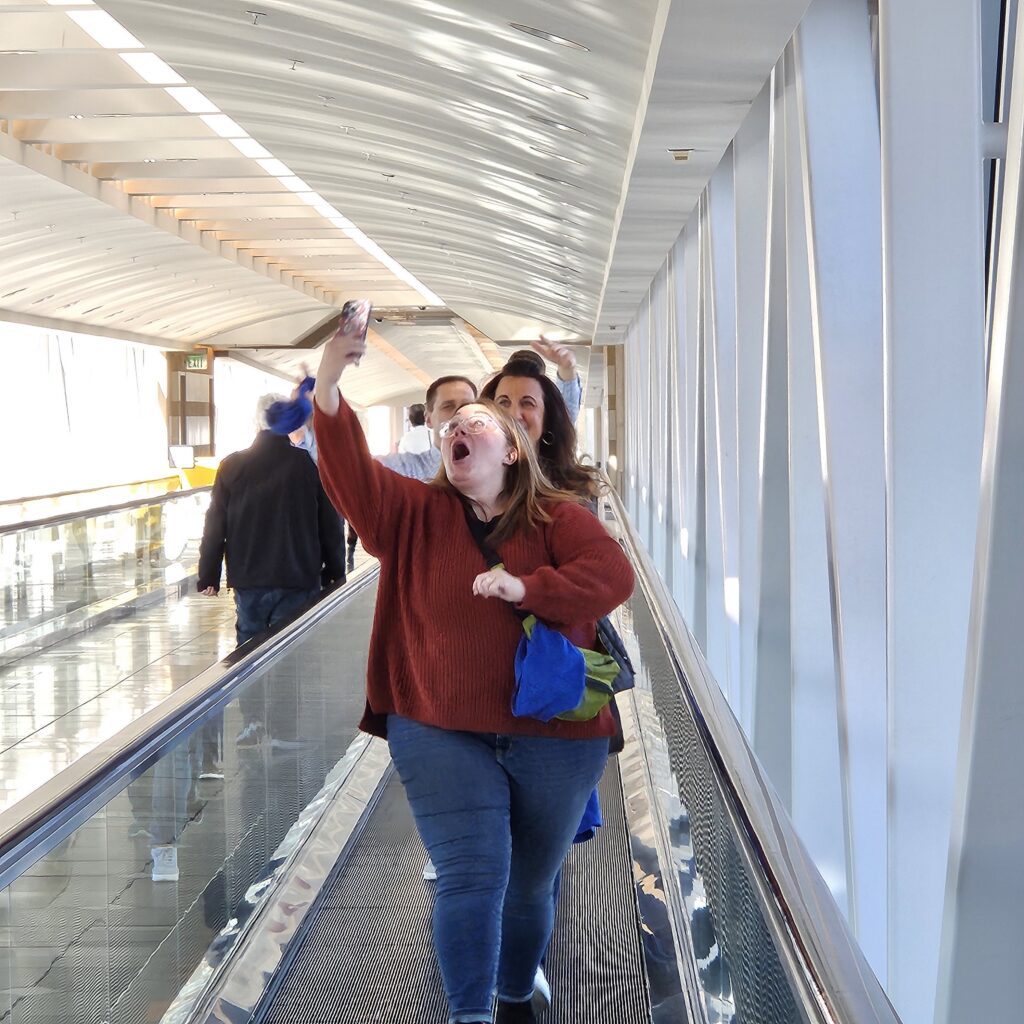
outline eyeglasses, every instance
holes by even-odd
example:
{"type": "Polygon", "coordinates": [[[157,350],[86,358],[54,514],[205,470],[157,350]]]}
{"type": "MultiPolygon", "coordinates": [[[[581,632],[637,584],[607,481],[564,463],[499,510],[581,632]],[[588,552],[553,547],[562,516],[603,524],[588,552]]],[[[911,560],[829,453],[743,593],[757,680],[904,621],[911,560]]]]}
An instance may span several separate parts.
{"type": "Polygon", "coordinates": [[[488,430],[493,430],[497,431],[501,429],[496,420],[482,412],[466,417],[454,418],[443,423],[439,429],[439,434],[442,439],[449,437],[459,428],[471,435],[477,435],[488,430]]]}

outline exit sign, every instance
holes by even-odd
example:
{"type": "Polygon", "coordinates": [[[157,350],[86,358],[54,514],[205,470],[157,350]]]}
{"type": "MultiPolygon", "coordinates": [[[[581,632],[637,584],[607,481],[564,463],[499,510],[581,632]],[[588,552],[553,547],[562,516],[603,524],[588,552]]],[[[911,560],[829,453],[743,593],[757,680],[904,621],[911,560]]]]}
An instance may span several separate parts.
{"type": "Polygon", "coordinates": [[[193,353],[185,355],[185,370],[207,370],[207,357],[206,353],[193,353]]]}

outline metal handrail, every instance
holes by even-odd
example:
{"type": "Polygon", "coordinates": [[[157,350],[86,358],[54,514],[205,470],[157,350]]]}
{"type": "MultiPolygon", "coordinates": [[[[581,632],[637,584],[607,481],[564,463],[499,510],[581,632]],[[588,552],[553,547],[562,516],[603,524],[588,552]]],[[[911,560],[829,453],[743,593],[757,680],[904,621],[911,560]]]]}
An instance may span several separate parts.
{"type": "Polygon", "coordinates": [[[0,535],[63,525],[81,519],[98,518],[115,512],[157,505],[211,491],[213,485],[205,485],[199,487],[169,492],[165,494],[134,499],[130,501],[91,509],[87,509],[74,513],[64,513],[42,519],[0,526],[0,535]]]}
{"type": "Polygon", "coordinates": [[[900,1019],[851,932],[834,899],[798,835],[787,812],[752,749],[672,597],[635,530],[617,493],[606,495],[628,545],[639,582],[677,673],[684,696],[693,712],[733,820],[760,882],[761,895],[770,910],[765,919],[791,976],[794,992],[800,995],[812,1020],[824,1018],[839,1024],[899,1024],[900,1019]]]}
{"type": "Polygon", "coordinates": [[[317,603],[297,618],[282,621],[262,644],[247,652],[244,645],[172,693],[167,698],[0,814],[0,892],[61,842],[191,730],[220,711],[249,677],[275,660],[323,620],[369,586],[379,575],[379,567],[370,568],[354,581],[324,594],[317,603]]]}

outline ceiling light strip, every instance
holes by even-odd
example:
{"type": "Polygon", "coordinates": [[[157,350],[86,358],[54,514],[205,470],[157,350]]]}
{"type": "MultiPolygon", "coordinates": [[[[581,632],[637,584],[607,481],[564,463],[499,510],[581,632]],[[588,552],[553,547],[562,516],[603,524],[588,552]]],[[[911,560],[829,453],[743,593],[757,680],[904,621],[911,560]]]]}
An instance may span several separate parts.
{"type": "Polygon", "coordinates": [[[68,10],[66,15],[77,24],[92,38],[104,48],[121,50],[134,49],[139,50],[143,49],[142,43],[109,14],[101,10],[68,10]]]}
{"type": "Polygon", "coordinates": [[[155,85],[185,85],[185,79],[176,72],[165,62],[154,53],[123,52],[118,55],[147,83],[155,85]]]}

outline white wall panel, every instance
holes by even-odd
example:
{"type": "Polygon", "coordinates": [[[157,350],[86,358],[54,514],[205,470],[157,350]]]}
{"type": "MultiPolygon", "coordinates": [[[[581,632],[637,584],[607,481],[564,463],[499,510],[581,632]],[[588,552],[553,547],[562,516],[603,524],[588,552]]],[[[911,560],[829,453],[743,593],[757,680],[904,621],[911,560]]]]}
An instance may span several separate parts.
{"type": "MultiPolygon", "coordinates": [[[[874,968],[907,1024],[967,1020],[987,981],[999,988],[999,1019],[1018,1017],[1024,886],[1018,864],[1024,824],[1012,795],[1024,741],[1020,711],[1019,524],[1024,515],[1024,432],[1014,412],[1024,401],[1014,343],[1020,331],[1020,129],[1010,134],[1005,208],[997,228],[1001,300],[993,302],[992,372],[984,485],[980,474],[985,388],[984,164],[980,66],[982,22],[976,5],[881,1],[877,18],[865,0],[815,0],[673,247],[629,329],[624,358],[629,385],[626,421],[636,515],[695,637],[874,968]],[[969,608],[978,542],[973,620],[969,608]]],[[[1015,84],[1015,117],[1024,122],[1024,85],[1015,84]]]]}

